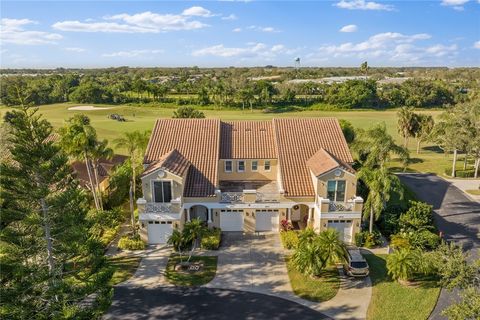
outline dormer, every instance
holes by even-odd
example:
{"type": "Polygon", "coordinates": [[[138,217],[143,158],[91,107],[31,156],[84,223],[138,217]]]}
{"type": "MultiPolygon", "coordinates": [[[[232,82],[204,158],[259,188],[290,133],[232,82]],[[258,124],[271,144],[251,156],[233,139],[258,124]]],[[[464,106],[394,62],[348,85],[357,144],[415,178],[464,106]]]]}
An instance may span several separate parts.
{"type": "Polygon", "coordinates": [[[356,197],[356,190],[357,180],[355,174],[355,170],[347,163],[338,159],[326,150],[322,148],[315,153],[307,162],[307,167],[309,168],[317,199],[319,198],[326,199],[333,203],[337,202],[342,203],[352,200],[356,197]]]}
{"type": "Polygon", "coordinates": [[[149,164],[141,176],[143,193],[143,197],[147,203],[180,203],[183,195],[187,174],[191,164],[178,150],[173,149],[162,156],[157,160],[149,164]]]}

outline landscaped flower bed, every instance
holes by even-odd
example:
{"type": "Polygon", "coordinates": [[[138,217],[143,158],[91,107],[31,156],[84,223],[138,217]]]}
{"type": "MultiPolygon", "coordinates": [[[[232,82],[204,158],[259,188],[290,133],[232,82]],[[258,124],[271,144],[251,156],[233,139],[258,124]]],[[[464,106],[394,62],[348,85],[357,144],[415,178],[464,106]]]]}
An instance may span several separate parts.
{"type": "Polygon", "coordinates": [[[217,256],[192,256],[190,260],[186,264],[188,257],[186,256],[182,256],[175,254],[169,257],[167,265],[165,276],[169,282],[178,286],[201,286],[211,281],[215,277],[217,266],[217,256]],[[194,268],[190,268],[190,266],[194,266],[194,268]],[[197,270],[196,266],[200,266],[197,270]]]}

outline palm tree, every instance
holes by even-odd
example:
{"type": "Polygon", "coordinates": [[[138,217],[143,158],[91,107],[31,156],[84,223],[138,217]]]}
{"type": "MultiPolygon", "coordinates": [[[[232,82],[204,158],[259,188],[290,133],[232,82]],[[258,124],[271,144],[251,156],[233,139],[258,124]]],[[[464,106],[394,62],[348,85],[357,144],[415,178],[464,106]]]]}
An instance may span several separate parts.
{"type": "Polygon", "coordinates": [[[421,142],[426,140],[429,138],[432,131],[434,127],[434,120],[432,116],[428,115],[419,114],[415,117],[417,118],[417,122],[416,129],[414,135],[417,140],[417,144],[416,153],[419,154],[421,142]]]}
{"type": "Polygon", "coordinates": [[[136,168],[138,164],[139,166],[139,161],[142,157],[148,143],[149,132],[147,131],[143,132],[136,131],[132,132],[126,132],[122,138],[117,139],[113,140],[117,148],[122,148],[126,150],[130,158],[132,170],[133,197],[135,200],[136,194],[136,168]]]}
{"type": "Polygon", "coordinates": [[[363,73],[364,71],[365,77],[365,81],[367,81],[368,75],[368,68],[369,70],[368,62],[366,61],[361,64],[360,69],[363,73]]]}
{"type": "Polygon", "coordinates": [[[185,240],[184,234],[180,231],[178,229],[174,229],[170,237],[168,238],[167,243],[168,244],[173,246],[174,250],[178,252],[180,256],[180,260],[182,260],[183,252],[184,249],[186,245],[185,240]]]}
{"type": "Polygon", "coordinates": [[[419,252],[415,250],[404,249],[400,249],[395,251],[387,257],[387,265],[388,273],[393,279],[401,281],[407,281],[411,279],[415,272],[417,272],[421,259],[419,252]]]}
{"type": "Polygon", "coordinates": [[[359,158],[363,163],[361,164],[365,167],[373,168],[384,167],[386,163],[391,159],[392,154],[398,156],[405,167],[408,163],[409,159],[409,153],[407,149],[401,146],[398,146],[393,138],[387,131],[385,123],[379,124],[367,130],[357,130],[355,140],[351,148],[358,154],[359,158]]]}
{"type": "Polygon", "coordinates": [[[304,243],[312,243],[315,239],[317,235],[313,229],[311,228],[306,228],[300,233],[298,237],[299,239],[299,245],[303,244],[304,243]]]}
{"type": "Polygon", "coordinates": [[[99,176],[98,172],[100,159],[111,159],[113,156],[113,150],[108,147],[108,143],[107,139],[97,143],[96,146],[92,149],[91,154],[92,161],[94,174],[95,184],[98,196],[99,204],[101,209],[103,210],[102,196],[99,184],[99,176]]]}
{"type": "Polygon", "coordinates": [[[203,234],[205,227],[204,228],[203,223],[200,219],[196,218],[197,219],[193,219],[185,224],[183,230],[185,239],[187,243],[192,243],[192,245],[188,260],[189,262],[197,245],[198,240],[201,236],[203,234]]]}
{"type": "Polygon", "coordinates": [[[339,239],[339,232],[334,229],[327,229],[319,234],[317,240],[321,249],[321,254],[324,261],[325,266],[346,261],[348,255],[345,243],[339,239]]]}
{"type": "Polygon", "coordinates": [[[95,129],[90,124],[90,119],[85,115],[81,114],[77,114],[68,120],[67,121],[67,125],[63,127],[59,130],[61,136],[60,145],[69,155],[79,160],[85,161],[88,176],[95,205],[97,210],[100,210],[100,203],[98,199],[92,172],[91,155],[97,144],[97,137],[95,129]]]}
{"type": "Polygon", "coordinates": [[[304,241],[299,243],[299,244],[292,256],[292,262],[294,266],[299,272],[312,276],[319,275],[321,271],[324,267],[325,263],[321,253],[321,249],[318,241],[304,241]]]}
{"type": "Polygon", "coordinates": [[[364,219],[369,218],[369,232],[373,233],[373,225],[374,219],[378,220],[382,212],[390,198],[391,193],[394,191],[399,193],[401,198],[403,198],[403,189],[400,180],[386,168],[382,167],[378,169],[372,169],[368,167],[363,167],[358,173],[358,178],[364,182],[368,186],[369,192],[364,207],[364,219]]]}
{"type": "Polygon", "coordinates": [[[414,129],[416,122],[416,116],[413,111],[413,107],[403,107],[397,112],[398,122],[398,131],[400,135],[404,138],[404,148],[408,148],[408,138],[414,135],[414,129]]]}

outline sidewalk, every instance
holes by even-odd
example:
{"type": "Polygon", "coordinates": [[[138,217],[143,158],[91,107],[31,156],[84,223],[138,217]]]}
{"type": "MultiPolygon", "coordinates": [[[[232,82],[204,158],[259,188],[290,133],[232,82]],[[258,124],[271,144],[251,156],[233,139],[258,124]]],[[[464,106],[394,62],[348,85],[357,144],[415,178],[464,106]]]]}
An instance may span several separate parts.
{"type": "Polygon", "coordinates": [[[473,195],[465,191],[468,190],[480,190],[479,188],[480,184],[480,179],[445,179],[459,189],[463,191],[467,196],[468,197],[475,201],[480,202],[480,195],[473,195]]]}

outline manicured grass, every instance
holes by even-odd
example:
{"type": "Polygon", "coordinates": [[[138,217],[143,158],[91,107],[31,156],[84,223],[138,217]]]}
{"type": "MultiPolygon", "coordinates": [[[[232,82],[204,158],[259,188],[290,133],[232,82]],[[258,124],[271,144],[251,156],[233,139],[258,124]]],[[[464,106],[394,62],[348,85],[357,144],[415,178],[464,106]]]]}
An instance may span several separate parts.
{"type": "Polygon", "coordinates": [[[480,189],[475,189],[477,190],[466,190],[467,193],[474,195],[480,195],[480,189]]]}
{"type": "MultiPolygon", "coordinates": [[[[165,275],[169,282],[178,286],[200,286],[205,284],[211,281],[215,276],[217,268],[217,256],[193,256],[190,260],[190,262],[203,262],[204,264],[202,271],[192,273],[175,271],[175,265],[181,262],[179,255],[171,255],[168,261],[165,275]]],[[[183,256],[183,261],[186,261],[187,257],[183,256]]]]}
{"type": "Polygon", "coordinates": [[[110,282],[111,286],[125,281],[132,277],[139,265],[142,257],[134,256],[119,256],[115,257],[108,258],[110,265],[110,267],[114,269],[114,273],[110,282]]]}
{"type": "Polygon", "coordinates": [[[373,289],[371,301],[367,313],[367,319],[378,319],[401,320],[405,319],[414,320],[420,320],[427,319],[435,306],[440,290],[435,281],[431,280],[426,280],[414,287],[410,287],[404,286],[393,280],[387,275],[386,262],[386,255],[379,255],[367,254],[365,257],[369,265],[373,289]]]}
{"type": "MultiPolygon", "coordinates": [[[[56,128],[61,127],[67,119],[77,113],[82,113],[89,116],[101,139],[107,139],[111,142],[122,133],[138,130],[152,130],[156,118],[170,118],[174,110],[177,106],[173,104],[157,104],[157,106],[104,105],[100,104],[93,104],[100,107],[112,107],[112,109],[87,111],[72,111],[67,108],[79,105],[75,103],[64,103],[40,106],[40,111],[52,124],[56,128]],[[123,115],[127,120],[126,122],[119,122],[106,117],[113,112],[123,115]]],[[[355,127],[367,129],[377,123],[385,122],[388,130],[396,139],[401,144],[403,140],[397,133],[397,110],[391,109],[382,111],[376,110],[349,110],[341,111],[311,110],[275,113],[266,113],[261,110],[256,110],[252,112],[248,110],[217,109],[213,106],[209,106],[207,110],[202,110],[208,118],[219,118],[225,120],[269,120],[273,118],[294,117],[334,117],[350,121],[355,127]]],[[[419,155],[416,154],[416,143],[412,138],[409,147],[413,162],[406,171],[419,172],[432,172],[443,175],[445,169],[451,166],[451,155],[446,155],[440,150],[427,143],[423,144],[419,155]]],[[[420,113],[430,114],[437,118],[441,111],[437,110],[425,110],[420,113]]],[[[8,111],[12,108],[0,107],[0,118],[8,111]]],[[[390,166],[398,167],[400,163],[393,161],[390,166]]],[[[117,152],[124,153],[124,150],[116,150],[117,152]]],[[[459,160],[459,169],[461,164],[459,160]]]]}
{"type": "Polygon", "coordinates": [[[286,263],[291,285],[294,293],[298,296],[304,299],[316,302],[326,301],[332,299],[337,293],[339,288],[340,282],[338,271],[336,267],[331,267],[322,272],[322,274],[318,277],[311,277],[303,274],[296,270],[292,263],[286,257],[286,263]]]}

